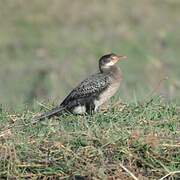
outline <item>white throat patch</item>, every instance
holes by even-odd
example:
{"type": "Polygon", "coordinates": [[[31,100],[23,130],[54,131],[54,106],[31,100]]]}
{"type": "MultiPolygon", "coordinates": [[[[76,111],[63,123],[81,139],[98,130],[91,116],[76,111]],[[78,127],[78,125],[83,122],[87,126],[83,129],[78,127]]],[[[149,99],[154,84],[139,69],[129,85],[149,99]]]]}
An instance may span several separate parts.
{"type": "Polygon", "coordinates": [[[115,63],[112,61],[111,61],[104,66],[104,67],[108,67],[107,68],[114,65],[115,63]]]}

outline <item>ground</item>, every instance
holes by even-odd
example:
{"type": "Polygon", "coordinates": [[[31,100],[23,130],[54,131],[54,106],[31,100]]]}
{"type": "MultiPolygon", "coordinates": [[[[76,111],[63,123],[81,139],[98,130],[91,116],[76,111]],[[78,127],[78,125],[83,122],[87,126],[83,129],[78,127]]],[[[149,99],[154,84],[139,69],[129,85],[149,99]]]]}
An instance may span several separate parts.
{"type": "Polygon", "coordinates": [[[164,103],[162,98],[156,98],[140,103],[125,104],[117,103],[107,111],[102,111],[92,116],[87,115],[83,116],[66,115],[41,122],[34,125],[31,122],[33,117],[38,112],[32,112],[27,109],[21,112],[14,114],[10,114],[2,109],[0,116],[0,177],[5,178],[26,179],[24,178],[35,179],[41,178],[60,179],[78,178],[89,179],[133,179],[132,175],[139,179],[159,179],[167,175],[167,179],[177,179],[180,175],[180,146],[179,142],[180,132],[179,119],[180,111],[179,107],[173,104],[164,103]]]}

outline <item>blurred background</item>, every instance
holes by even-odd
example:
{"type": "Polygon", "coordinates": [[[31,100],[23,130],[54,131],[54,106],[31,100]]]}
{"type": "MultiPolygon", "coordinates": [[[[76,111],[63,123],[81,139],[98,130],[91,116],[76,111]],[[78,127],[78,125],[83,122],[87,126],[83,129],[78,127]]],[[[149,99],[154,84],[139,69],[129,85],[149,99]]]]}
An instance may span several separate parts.
{"type": "Polygon", "coordinates": [[[168,100],[180,101],[180,5],[180,0],[137,0],[80,0],[76,1],[64,0],[0,0],[0,104],[9,108],[14,109],[26,105],[32,107],[34,103],[41,102],[52,102],[56,103],[60,102],[71,89],[87,76],[97,71],[97,64],[99,57],[107,53],[113,52],[122,55],[128,55],[128,61],[119,63],[124,75],[124,80],[118,97],[121,97],[122,101],[129,102],[136,100],[143,100],[156,88],[156,93],[163,96],[168,100]],[[161,80],[160,86],[157,86],[161,80]]]}

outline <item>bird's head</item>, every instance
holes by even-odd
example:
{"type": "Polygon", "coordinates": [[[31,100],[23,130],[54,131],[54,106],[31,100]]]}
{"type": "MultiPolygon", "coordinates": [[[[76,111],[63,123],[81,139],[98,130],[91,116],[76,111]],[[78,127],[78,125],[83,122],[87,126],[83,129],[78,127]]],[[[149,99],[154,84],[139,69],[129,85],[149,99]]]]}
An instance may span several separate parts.
{"type": "Polygon", "coordinates": [[[101,71],[110,69],[112,67],[119,61],[127,58],[128,57],[124,56],[117,55],[113,53],[109,54],[108,54],[101,57],[99,61],[99,67],[101,71]]]}

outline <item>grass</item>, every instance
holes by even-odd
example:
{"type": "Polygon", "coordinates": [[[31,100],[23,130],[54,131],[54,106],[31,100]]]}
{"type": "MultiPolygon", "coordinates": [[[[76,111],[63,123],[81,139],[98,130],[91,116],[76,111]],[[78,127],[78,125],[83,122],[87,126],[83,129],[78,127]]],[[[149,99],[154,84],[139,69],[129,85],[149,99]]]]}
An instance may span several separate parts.
{"type": "Polygon", "coordinates": [[[95,179],[147,179],[161,179],[167,175],[166,179],[177,179],[180,175],[180,146],[179,141],[180,133],[180,116],[179,107],[174,104],[169,103],[165,103],[162,99],[157,97],[145,102],[141,103],[122,104],[118,103],[112,105],[109,111],[102,111],[92,116],[82,116],[66,115],[39,123],[34,125],[31,123],[32,117],[36,114],[37,108],[32,112],[27,109],[19,113],[10,114],[3,109],[1,110],[0,117],[0,175],[1,179],[5,178],[26,179],[24,178],[35,179],[47,178],[54,179],[68,179],[72,178],[95,179]]]}

